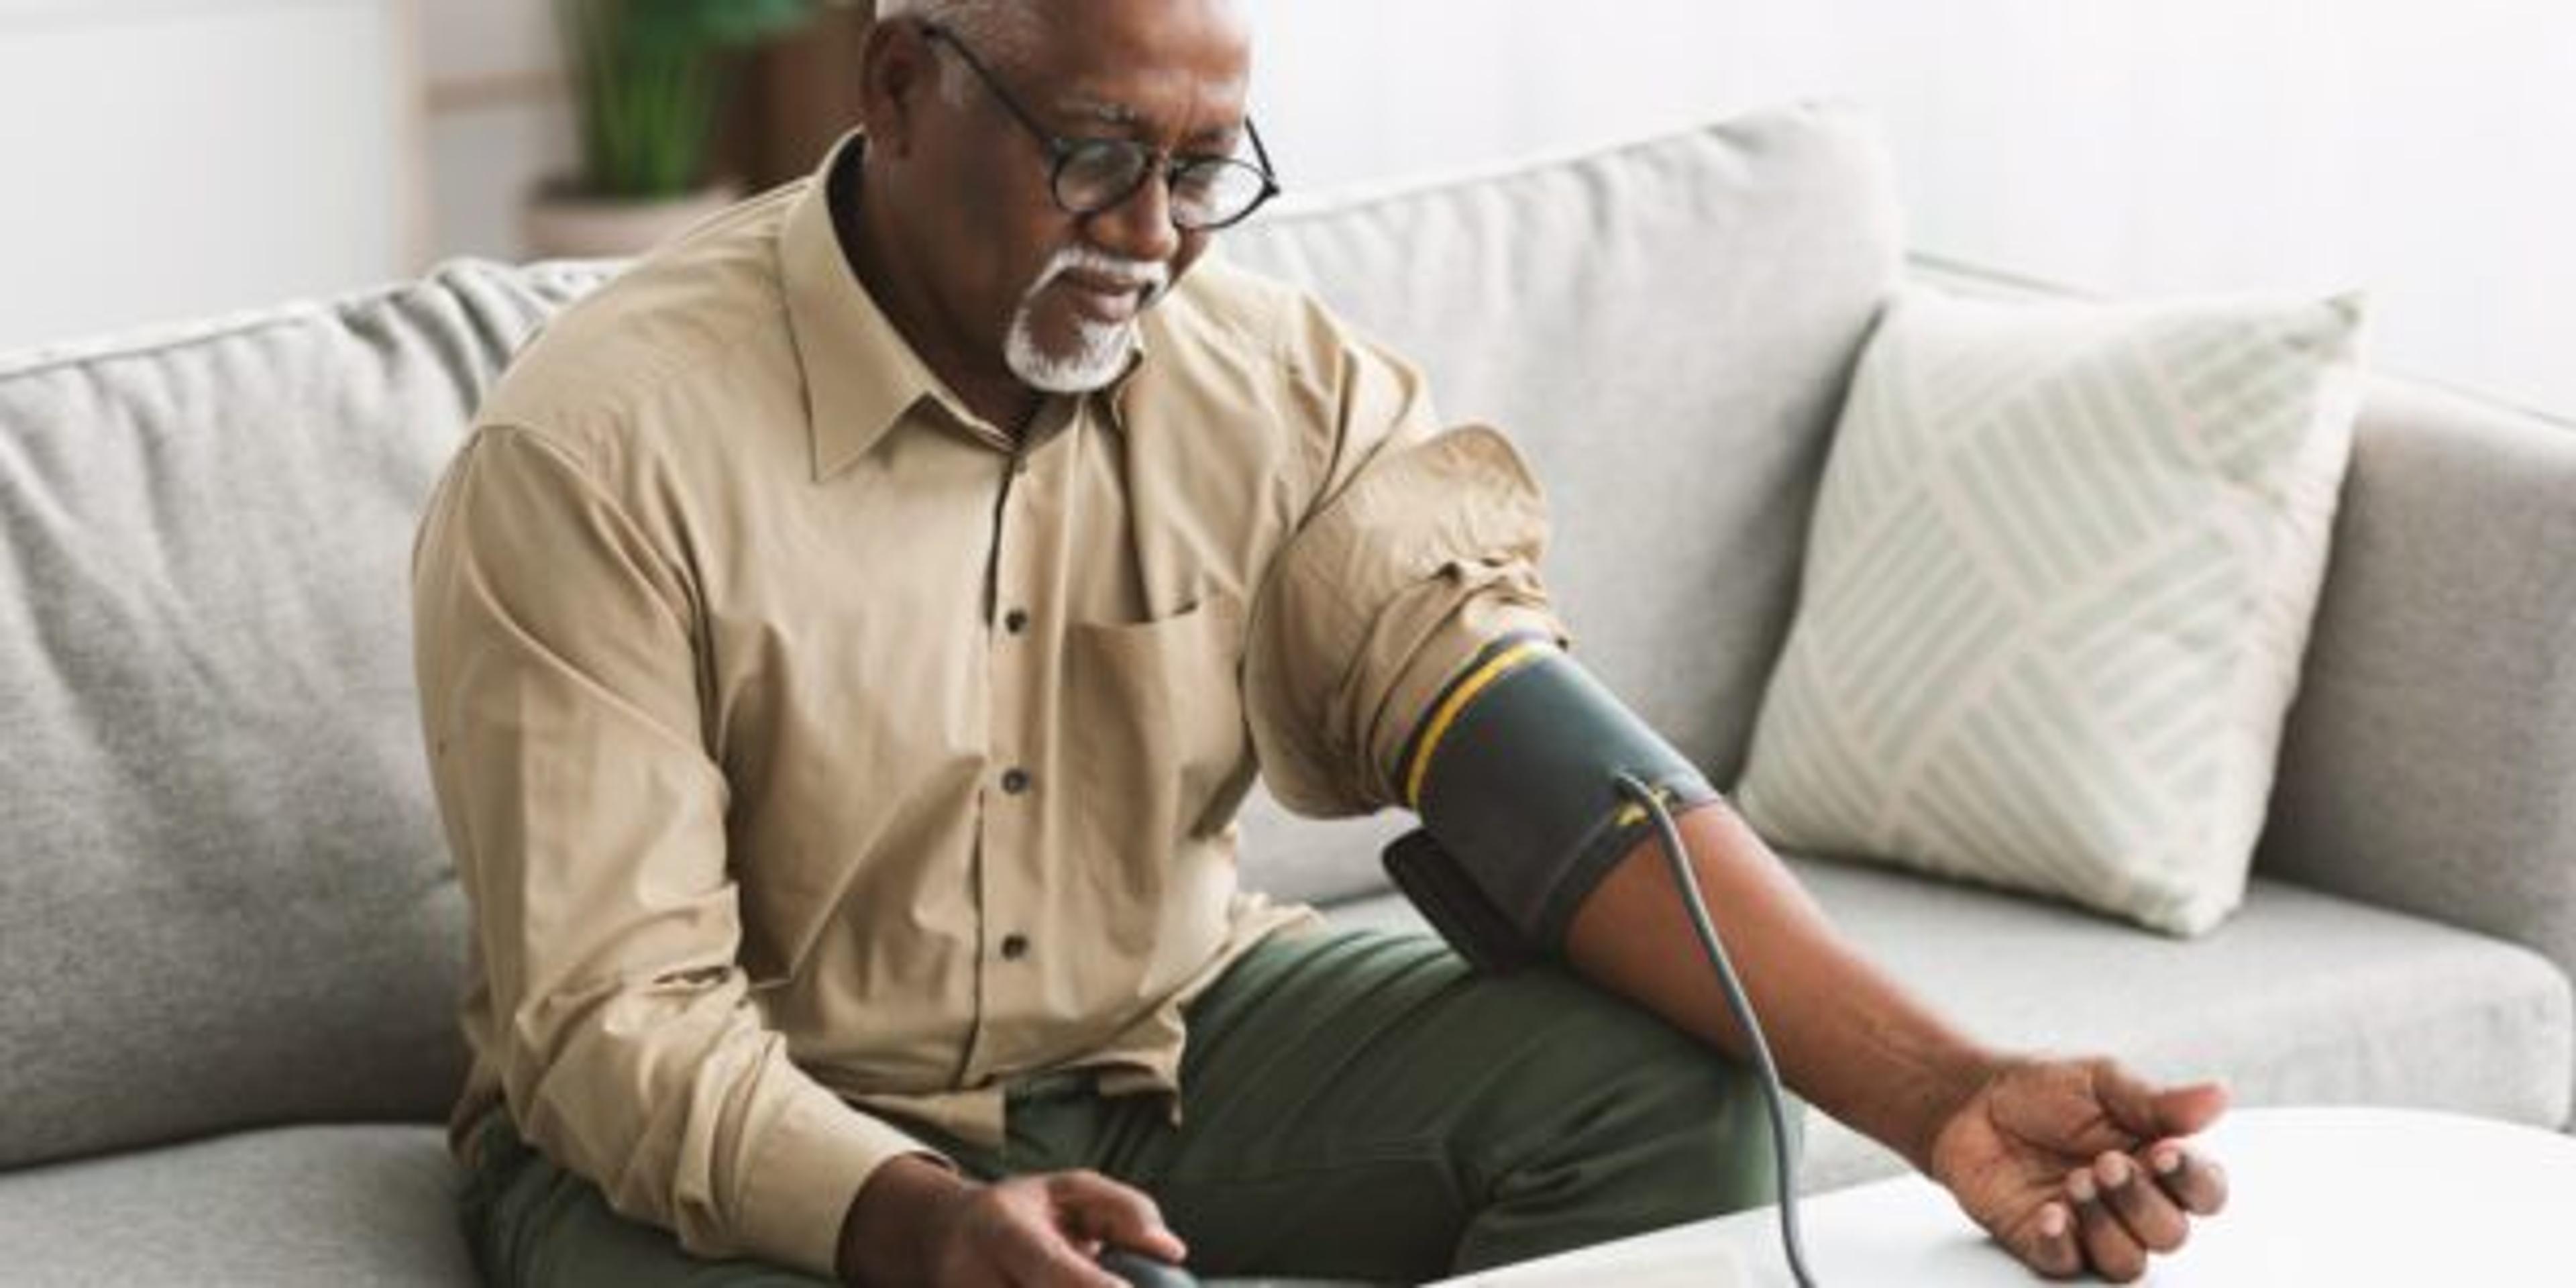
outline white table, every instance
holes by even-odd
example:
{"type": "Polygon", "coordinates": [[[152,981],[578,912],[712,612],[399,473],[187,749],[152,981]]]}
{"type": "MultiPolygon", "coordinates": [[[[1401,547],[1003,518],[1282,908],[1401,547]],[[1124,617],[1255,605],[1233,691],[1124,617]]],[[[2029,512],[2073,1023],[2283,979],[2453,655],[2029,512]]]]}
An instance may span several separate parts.
{"type": "MultiPolygon", "coordinates": [[[[2196,1228],[2188,1247],[2156,1262],[2145,1282],[2170,1288],[2383,1285],[2429,1288],[2463,1285],[2562,1288],[2576,1284],[2576,1137],[2444,1113],[2357,1108],[2235,1110],[2207,1135],[2206,1148],[2228,1168],[2232,1196],[2226,1213],[2196,1228]]],[[[1944,1191],[1911,1176],[1817,1196],[1800,1207],[1809,1262],[1822,1288],[1920,1284],[2025,1288],[2040,1283],[1966,1221],[1944,1191]]],[[[1730,1285],[1789,1288],[1775,1211],[1765,1208],[1445,1282],[1435,1288],[1719,1288],[1730,1285]]]]}

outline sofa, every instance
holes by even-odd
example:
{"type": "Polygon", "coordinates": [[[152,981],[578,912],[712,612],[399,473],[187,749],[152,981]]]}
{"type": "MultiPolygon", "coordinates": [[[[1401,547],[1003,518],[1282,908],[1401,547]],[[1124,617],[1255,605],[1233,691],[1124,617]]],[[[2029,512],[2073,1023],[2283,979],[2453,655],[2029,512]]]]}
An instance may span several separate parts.
{"type": "MultiPolygon", "coordinates": [[[[0,971],[0,1280],[36,1283],[471,1284],[440,1124],[464,1071],[453,1011],[467,915],[434,818],[415,719],[405,575],[416,514],[480,396],[517,347],[616,266],[461,262],[382,290],[0,359],[0,971]]],[[[2047,902],[1806,854],[1788,858],[1848,937],[1970,1028],[2002,1044],[2115,1052],[2158,1074],[2225,1076],[2242,1102],[2427,1106],[2565,1130],[2576,1068],[2576,428],[2422,382],[2372,378],[2247,899],[2219,931],[2183,941],[2047,902]]],[[[1225,239],[1234,261],[1300,281],[1430,372],[1447,415],[1505,425],[1535,465],[1554,514],[1547,570],[1583,658],[1724,786],[1735,778],[1796,601],[1802,541],[1842,392],[1889,293],[1926,284],[2004,296],[2038,289],[1908,255],[1888,167],[1862,111],[1815,103],[1630,145],[1394,188],[1286,203],[1225,239]]],[[[1296,820],[1256,795],[1239,823],[1244,880],[1353,924],[1420,926],[1383,878],[1377,853],[1405,819],[1296,820]]],[[[1889,1174],[1893,1157],[1821,1119],[1809,1124],[1801,1185],[1815,1191],[1889,1174]]]]}

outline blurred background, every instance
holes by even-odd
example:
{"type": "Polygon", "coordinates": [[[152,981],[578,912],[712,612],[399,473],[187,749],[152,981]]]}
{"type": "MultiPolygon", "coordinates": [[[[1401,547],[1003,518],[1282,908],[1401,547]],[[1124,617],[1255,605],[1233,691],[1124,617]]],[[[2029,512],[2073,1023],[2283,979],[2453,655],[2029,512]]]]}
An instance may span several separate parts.
{"type": "MultiPolygon", "coordinates": [[[[1856,96],[1881,114],[1920,252],[2108,294],[2369,288],[2377,364],[2565,417],[2576,412],[2576,5],[2555,0],[1784,0],[1250,0],[1259,31],[1255,108],[1286,184],[1300,195],[1402,181],[1631,138],[1793,96],[1856,96]]],[[[618,228],[663,196],[681,210],[803,172],[847,122],[867,4],[751,0],[0,0],[0,350],[369,286],[462,254],[519,259],[618,228]]]]}

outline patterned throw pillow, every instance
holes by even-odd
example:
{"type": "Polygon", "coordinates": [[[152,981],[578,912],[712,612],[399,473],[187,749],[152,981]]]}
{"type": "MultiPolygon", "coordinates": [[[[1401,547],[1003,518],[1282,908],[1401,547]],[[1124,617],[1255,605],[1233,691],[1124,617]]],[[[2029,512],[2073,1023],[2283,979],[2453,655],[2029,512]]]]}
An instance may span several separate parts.
{"type": "Polygon", "coordinates": [[[2358,398],[2359,299],[2128,304],[1989,302],[1914,291],[1893,302],[1865,351],[1827,463],[1792,632],[1769,686],[1736,803],[1755,828],[1780,847],[1863,858],[2054,896],[2183,936],[2208,931],[2239,904],[2320,584],[2358,398]]]}

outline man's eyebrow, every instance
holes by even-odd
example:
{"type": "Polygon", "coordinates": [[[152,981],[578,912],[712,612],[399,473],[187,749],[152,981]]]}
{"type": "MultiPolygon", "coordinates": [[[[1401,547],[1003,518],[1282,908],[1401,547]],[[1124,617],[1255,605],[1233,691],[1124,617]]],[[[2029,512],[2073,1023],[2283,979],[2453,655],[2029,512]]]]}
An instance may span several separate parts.
{"type": "Polygon", "coordinates": [[[1222,143],[1232,146],[1239,145],[1246,132],[1246,122],[1240,120],[1233,122],[1208,126],[1190,135],[1190,143],[1210,145],[1222,143]]]}
{"type": "MultiPolygon", "coordinates": [[[[1150,124],[1139,111],[1129,105],[1079,94],[1070,94],[1059,99],[1054,107],[1063,118],[1120,130],[1133,130],[1150,124]]],[[[1203,143],[1238,140],[1244,132],[1244,122],[1239,121],[1210,125],[1190,135],[1192,142],[1203,143]]]]}
{"type": "Polygon", "coordinates": [[[1061,98],[1056,105],[1059,112],[1068,117],[1079,118],[1109,126],[1123,128],[1141,124],[1141,114],[1130,106],[1107,100],[1076,94],[1061,98]]]}

